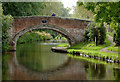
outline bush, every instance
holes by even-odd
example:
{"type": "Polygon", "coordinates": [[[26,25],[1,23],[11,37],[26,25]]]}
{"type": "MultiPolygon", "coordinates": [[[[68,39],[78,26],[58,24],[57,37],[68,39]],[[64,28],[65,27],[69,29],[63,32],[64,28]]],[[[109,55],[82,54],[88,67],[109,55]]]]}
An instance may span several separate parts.
{"type": "Polygon", "coordinates": [[[120,46],[120,30],[119,29],[115,31],[117,32],[114,33],[114,37],[113,40],[116,44],[116,46],[120,46]]]}
{"type": "Polygon", "coordinates": [[[99,44],[104,44],[104,42],[106,38],[106,31],[105,27],[101,26],[96,29],[98,29],[99,37],[98,35],[99,44]]]}
{"type": "Polygon", "coordinates": [[[13,22],[12,16],[8,15],[6,16],[2,15],[2,51],[3,53],[7,51],[8,50],[10,46],[9,45],[9,40],[10,36],[8,34],[8,30],[9,30],[11,25],[13,22]]]}
{"type": "Polygon", "coordinates": [[[88,28],[88,30],[87,28],[84,35],[85,39],[83,40],[88,41],[95,41],[95,37],[96,38],[97,44],[104,44],[106,36],[106,30],[104,26],[100,24],[101,25],[96,25],[95,23],[91,23],[91,24],[88,28]]]}
{"type": "Polygon", "coordinates": [[[90,40],[90,36],[87,34],[89,34],[89,30],[87,28],[85,31],[84,37],[84,41],[89,41],[90,40]]]}
{"type": "Polygon", "coordinates": [[[23,43],[35,41],[47,40],[52,38],[52,36],[50,34],[43,31],[42,32],[36,31],[32,32],[30,32],[26,33],[18,39],[18,43],[23,43]]]}

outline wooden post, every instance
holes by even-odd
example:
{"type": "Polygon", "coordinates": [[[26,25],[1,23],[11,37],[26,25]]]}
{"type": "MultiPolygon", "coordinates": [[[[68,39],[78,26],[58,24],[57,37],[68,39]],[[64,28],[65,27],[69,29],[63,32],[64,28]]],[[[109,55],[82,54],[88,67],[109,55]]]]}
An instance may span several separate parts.
{"type": "Polygon", "coordinates": [[[95,44],[97,47],[97,40],[95,35],[95,44]]]}

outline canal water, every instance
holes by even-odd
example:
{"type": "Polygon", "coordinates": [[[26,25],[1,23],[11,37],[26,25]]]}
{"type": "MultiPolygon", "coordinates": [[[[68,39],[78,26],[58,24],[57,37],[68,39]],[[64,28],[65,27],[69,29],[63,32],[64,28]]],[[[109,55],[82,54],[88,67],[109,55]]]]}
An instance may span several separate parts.
{"type": "Polygon", "coordinates": [[[4,63],[3,68],[3,80],[120,80],[120,69],[118,64],[114,65],[112,64],[108,64],[108,65],[92,62],[82,59],[78,59],[69,57],[67,54],[60,53],[56,53],[51,51],[51,47],[57,46],[60,43],[42,42],[33,42],[35,43],[31,43],[21,44],[17,45],[17,49],[16,52],[12,52],[8,53],[7,54],[8,57],[4,57],[8,60],[4,63]],[[116,67],[117,66],[119,67],[116,67]]]}

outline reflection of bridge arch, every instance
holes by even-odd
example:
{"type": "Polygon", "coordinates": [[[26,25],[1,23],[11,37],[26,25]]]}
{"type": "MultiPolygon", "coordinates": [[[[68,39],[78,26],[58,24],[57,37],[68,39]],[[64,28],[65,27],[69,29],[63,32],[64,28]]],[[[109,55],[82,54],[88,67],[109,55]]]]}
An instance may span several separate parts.
{"type": "MultiPolygon", "coordinates": [[[[32,80],[38,78],[36,79],[42,80],[42,79],[46,80],[46,77],[52,76],[59,72],[61,72],[65,71],[66,68],[69,64],[71,60],[71,58],[69,57],[67,57],[67,60],[62,64],[52,70],[50,70],[42,72],[33,70],[28,68],[19,62],[16,55],[16,52],[12,52],[9,54],[13,55],[12,61],[9,62],[10,75],[14,77],[17,77],[17,79],[18,81],[18,79],[21,80],[21,76],[22,74],[22,77],[29,77],[26,79],[31,79],[32,80]],[[18,75],[18,77],[17,76],[15,75],[18,75]],[[20,75],[20,78],[18,78],[19,77],[20,75]]],[[[16,79],[16,78],[14,79],[15,81],[16,79]]],[[[22,78],[23,79],[25,78],[22,78]]]]}
{"type": "Polygon", "coordinates": [[[56,70],[45,72],[40,72],[31,70],[25,67],[21,64],[19,62],[17,59],[16,54],[16,52],[11,52],[10,54],[14,57],[10,59],[11,61],[9,63],[10,76],[11,76],[13,80],[85,80],[86,78],[85,72],[83,68],[80,68],[83,66],[81,62],[79,61],[74,60],[76,59],[72,59],[68,57],[67,61],[62,65],[60,67],[56,68],[56,70]],[[76,68],[77,67],[79,68],[76,68]]]}
{"type": "Polygon", "coordinates": [[[27,17],[14,17],[14,22],[9,31],[9,33],[11,37],[10,41],[12,45],[12,46],[16,47],[16,42],[19,37],[20,36],[25,33],[31,30],[36,29],[50,29],[56,31],[60,33],[68,39],[70,45],[72,46],[82,41],[84,37],[83,37],[85,30],[87,27],[90,21],[88,20],[72,19],[68,18],[52,17],[36,16],[29,16],[27,17]]]}

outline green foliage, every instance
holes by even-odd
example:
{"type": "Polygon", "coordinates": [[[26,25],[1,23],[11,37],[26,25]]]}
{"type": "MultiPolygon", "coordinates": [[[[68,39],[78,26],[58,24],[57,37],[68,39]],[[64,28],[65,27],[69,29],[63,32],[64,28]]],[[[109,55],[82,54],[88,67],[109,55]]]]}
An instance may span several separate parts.
{"type": "Polygon", "coordinates": [[[81,42],[78,44],[74,46],[67,48],[70,49],[79,49],[92,50],[99,50],[110,45],[111,44],[109,40],[108,41],[108,36],[105,41],[105,44],[104,45],[100,45],[96,46],[94,42],[84,42],[86,41],[81,42]]]}
{"type": "MultiPolygon", "coordinates": [[[[86,60],[86,61],[98,64],[110,65],[113,64],[111,65],[115,68],[119,68],[119,66],[115,65],[117,64],[111,63],[107,63],[109,62],[98,60],[93,59],[95,58],[91,58],[79,56],[73,56],[73,54],[68,54],[69,57],[78,59],[82,60],[86,60]]],[[[100,69],[101,69],[101,68],[100,67],[100,69]]],[[[96,70],[96,69],[95,68],[95,70],[96,70]]],[[[102,70],[103,70],[103,69],[102,68],[102,70]]]]}
{"type": "Polygon", "coordinates": [[[44,15],[51,16],[54,12],[56,15],[57,16],[67,17],[70,16],[69,13],[70,9],[68,8],[64,8],[63,4],[60,2],[4,2],[3,5],[3,10],[4,10],[3,14],[8,15],[8,14],[14,16],[27,16],[38,15],[42,15],[42,16],[44,15]]]}
{"type": "Polygon", "coordinates": [[[95,24],[92,23],[90,27],[89,28],[89,34],[87,35],[89,35],[91,40],[94,41],[95,41],[95,36],[98,41],[98,30],[96,28],[95,24]]]}
{"type": "Polygon", "coordinates": [[[119,25],[119,21],[120,17],[119,12],[120,9],[119,8],[120,3],[118,2],[78,2],[76,3],[80,6],[82,6],[94,13],[94,21],[97,23],[101,23],[101,24],[105,23],[109,24],[112,29],[113,27],[113,29],[116,33],[116,42],[115,40],[116,45],[120,45],[118,41],[120,40],[120,36],[118,35],[119,33],[118,29],[119,30],[120,29],[119,25]]]}
{"type": "Polygon", "coordinates": [[[62,8],[62,15],[60,16],[65,17],[70,17],[69,11],[70,13],[70,8],[62,8]]]}
{"type": "Polygon", "coordinates": [[[6,16],[2,15],[2,51],[3,53],[9,49],[9,40],[10,36],[8,34],[8,30],[9,30],[11,25],[13,22],[12,16],[8,15],[6,16]]]}
{"type": "Polygon", "coordinates": [[[24,43],[28,42],[39,41],[51,39],[52,37],[50,34],[43,31],[44,32],[35,31],[33,32],[29,32],[25,34],[18,39],[18,43],[24,43]]]}
{"type": "Polygon", "coordinates": [[[108,32],[106,33],[113,37],[113,33],[112,32],[108,32]]]}
{"type": "Polygon", "coordinates": [[[87,30],[86,30],[84,35],[85,39],[85,41],[95,41],[95,37],[96,38],[97,44],[104,44],[105,38],[106,38],[106,34],[105,27],[101,25],[95,25],[95,23],[91,23],[91,24],[87,30]]]}
{"type": "Polygon", "coordinates": [[[3,14],[5,15],[9,15],[7,14],[14,16],[25,16],[38,15],[42,15],[43,13],[44,12],[40,12],[44,9],[45,5],[44,3],[32,2],[4,2],[2,6],[3,6],[3,11],[4,9],[3,14]]]}
{"type": "Polygon", "coordinates": [[[67,17],[70,16],[69,13],[70,9],[68,8],[64,8],[63,4],[61,3],[63,2],[44,2],[46,3],[42,2],[46,5],[45,9],[42,10],[44,11],[42,11],[44,15],[51,16],[53,13],[57,16],[67,17]]]}
{"type": "Polygon", "coordinates": [[[43,32],[43,31],[50,34],[53,38],[53,39],[58,40],[68,40],[66,38],[59,33],[55,31],[47,29],[39,29],[36,31],[43,32]]]}
{"type": "Polygon", "coordinates": [[[68,47],[69,44],[67,43],[60,43],[60,44],[56,46],[58,47],[68,47]]]}
{"type": "Polygon", "coordinates": [[[90,10],[89,12],[88,10],[81,6],[77,6],[79,5],[75,6],[74,7],[74,11],[72,15],[72,17],[83,19],[86,19],[93,20],[93,14],[90,10]]]}
{"type": "Polygon", "coordinates": [[[2,3],[0,3],[0,21],[2,22],[0,23],[0,35],[2,35],[0,36],[0,43],[2,43],[2,53],[5,53],[5,51],[7,51],[9,49],[10,46],[9,46],[9,38],[10,36],[8,35],[8,30],[10,29],[11,24],[13,23],[13,20],[11,15],[7,15],[7,16],[3,15],[2,3]],[[2,41],[1,41],[1,38],[2,38],[2,41]],[[1,24],[1,23],[3,23],[1,24]],[[1,37],[2,36],[2,37],[1,37]]]}
{"type": "Polygon", "coordinates": [[[89,33],[89,29],[86,29],[85,32],[84,37],[84,41],[89,41],[90,39],[89,33]]]}
{"type": "Polygon", "coordinates": [[[53,38],[54,38],[59,35],[59,33],[52,30],[46,29],[39,29],[36,31],[42,32],[43,31],[50,34],[53,38]]]}
{"type": "Polygon", "coordinates": [[[58,35],[53,39],[58,40],[68,40],[60,34],[58,35]]]}
{"type": "Polygon", "coordinates": [[[98,35],[98,42],[99,40],[98,44],[104,44],[104,43],[106,36],[106,30],[104,26],[101,26],[97,27],[97,29],[99,34],[98,35]]]}
{"type": "Polygon", "coordinates": [[[120,29],[117,29],[114,37],[114,41],[116,44],[116,46],[120,46],[120,29]]]}
{"type": "MultiPolygon", "coordinates": [[[[86,50],[82,49],[78,50],[74,49],[68,49],[68,52],[73,52],[73,51],[82,53],[87,54],[91,56],[106,57],[104,58],[109,57],[110,59],[110,56],[113,60],[119,57],[118,54],[113,53],[103,52],[91,50],[86,50]]],[[[119,60],[120,60],[120,59],[119,58],[119,60]]]]}
{"type": "Polygon", "coordinates": [[[117,52],[119,51],[117,46],[113,45],[113,46],[107,48],[107,50],[117,52]]]}

